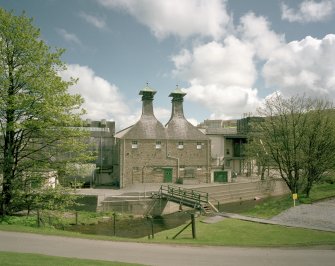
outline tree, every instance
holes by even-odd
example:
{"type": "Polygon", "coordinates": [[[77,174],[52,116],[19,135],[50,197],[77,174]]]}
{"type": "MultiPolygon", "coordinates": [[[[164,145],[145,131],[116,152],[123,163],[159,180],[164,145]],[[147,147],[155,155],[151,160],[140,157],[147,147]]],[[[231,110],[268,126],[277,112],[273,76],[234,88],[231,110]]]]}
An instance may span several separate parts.
{"type": "Polygon", "coordinates": [[[302,148],[303,158],[303,171],[305,183],[304,190],[303,192],[308,196],[314,183],[318,182],[325,174],[335,168],[335,126],[334,116],[335,114],[334,110],[330,109],[331,105],[329,102],[318,100],[314,100],[315,109],[309,113],[307,118],[308,120],[309,130],[306,131],[305,144],[302,148]]]}
{"type": "Polygon", "coordinates": [[[41,40],[39,30],[32,25],[32,20],[24,15],[16,16],[0,8],[0,145],[1,153],[0,167],[2,174],[2,187],[0,199],[0,216],[12,212],[16,208],[14,199],[25,189],[31,186],[32,179],[36,178],[35,170],[44,171],[61,167],[65,160],[64,156],[58,156],[66,150],[70,151],[74,149],[81,150],[83,146],[78,146],[78,141],[83,135],[83,131],[76,130],[72,127],[80,124],[82,112],[81,105],[83,101],[79,95],[70,95],[67,88],[76,81],[72,80],[68,82],[62,80],[58,73],[66,68],[60,57],[64,51],[60,49],[51,49],[41,40]]]}
{"type": "Polygon", "coordinates": [[[253,124],[250,137],[252,140],[248,150],[253,152],[253,157],[263,162],[267,162],[269,166],[276,169],[282,178],[287,184],[292,193],[298,193],[302,192],[309,196],[309,193],[314,183],[319,181],[323,174],[334,168],[335,154],[335,123],[333,106],[331,102],[321,99],[315,99],[302,96],[297,96],[285,98],[278,93],[265,101],[264,106],[258,110],[258,114],[265,120],[253,124]]]}

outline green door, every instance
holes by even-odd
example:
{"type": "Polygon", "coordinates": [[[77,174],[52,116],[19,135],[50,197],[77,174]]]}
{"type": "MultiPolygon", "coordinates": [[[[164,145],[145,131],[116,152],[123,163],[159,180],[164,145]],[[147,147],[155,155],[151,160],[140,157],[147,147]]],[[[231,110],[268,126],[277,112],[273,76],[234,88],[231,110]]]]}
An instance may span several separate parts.
{"type": "Polygon", "coordinates": [[[227,182],[228,180],[228,178],[227,171],[217,171],[215,172],[214,173],[214,182],[227,182]]]}
{"type": "Polygon", "coordinates": [[[167,183],[171,183],[172,181],[172,170],[174,169],[170,168],[164,168],[164,182],[167,183]]]}

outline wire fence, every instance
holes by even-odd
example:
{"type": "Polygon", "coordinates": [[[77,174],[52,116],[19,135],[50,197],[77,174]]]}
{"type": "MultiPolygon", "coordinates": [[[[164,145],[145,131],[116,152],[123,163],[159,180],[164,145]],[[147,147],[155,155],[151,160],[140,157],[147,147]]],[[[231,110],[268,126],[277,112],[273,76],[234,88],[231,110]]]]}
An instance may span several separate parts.
{"type": "Polygon", "coordinates": [[[76,212],[55,213],[43,211],[36,211],[36,227],[52,227],[63,230],[89,234],[112,236],[136,238],[144,237],[153,238],[156,233],[183,225],[188,224],[191,220],[191,213],[185,212],[179,212],[172,214],[161,216],[154,216],[138,217],[130,215],[124,215],[115,212],[104,215],[94,216],[99,214],[76,212]]]}

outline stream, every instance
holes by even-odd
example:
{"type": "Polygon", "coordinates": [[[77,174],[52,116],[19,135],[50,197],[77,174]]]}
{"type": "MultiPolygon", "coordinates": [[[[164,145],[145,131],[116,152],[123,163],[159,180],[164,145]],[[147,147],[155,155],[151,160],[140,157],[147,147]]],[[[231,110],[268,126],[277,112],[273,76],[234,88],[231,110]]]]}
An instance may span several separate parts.
{"type": "MultiPolygon", "coordinates": [[[[151,233],[152,227],[151,220],[146,218],[137,218],[133,218],[125,219],[120,219],[116,218],[115,225],[115,236],[120,237],[135,238],[139,238],[147,236],[151,233]]],[[[153,217],[153,227],[154,233],[174,228],[184,224],[190,220],[190,213],[184,212],[178,212],[176,213],[170,214],[162,216],[153,217]]],[[[114,236],[114,222],[112,217],[110,220],[90,225],[72,225],[65,228],[65,230],[89,234],[101,235],[114,236]]]]}

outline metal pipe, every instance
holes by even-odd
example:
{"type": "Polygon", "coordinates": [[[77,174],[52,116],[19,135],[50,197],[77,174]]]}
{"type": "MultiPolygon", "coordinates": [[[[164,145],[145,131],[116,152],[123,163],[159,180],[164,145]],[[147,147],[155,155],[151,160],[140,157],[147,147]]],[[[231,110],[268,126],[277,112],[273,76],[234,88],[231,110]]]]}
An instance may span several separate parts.
{"type": "Polygon", "coordinates": [[[179,179],[179,158],[171,156],[168,154],[167,153],[167,158],[169,158],[177,160],[177,179],[179,179]]]}
{"type": "Polygon", "coordinates": [[[179,179],[179,158],[175,157],[169,155],[168,150],[168,142],[166,139],[166,157],[169,158],[177,160],[177,179],[179,179]]]}

